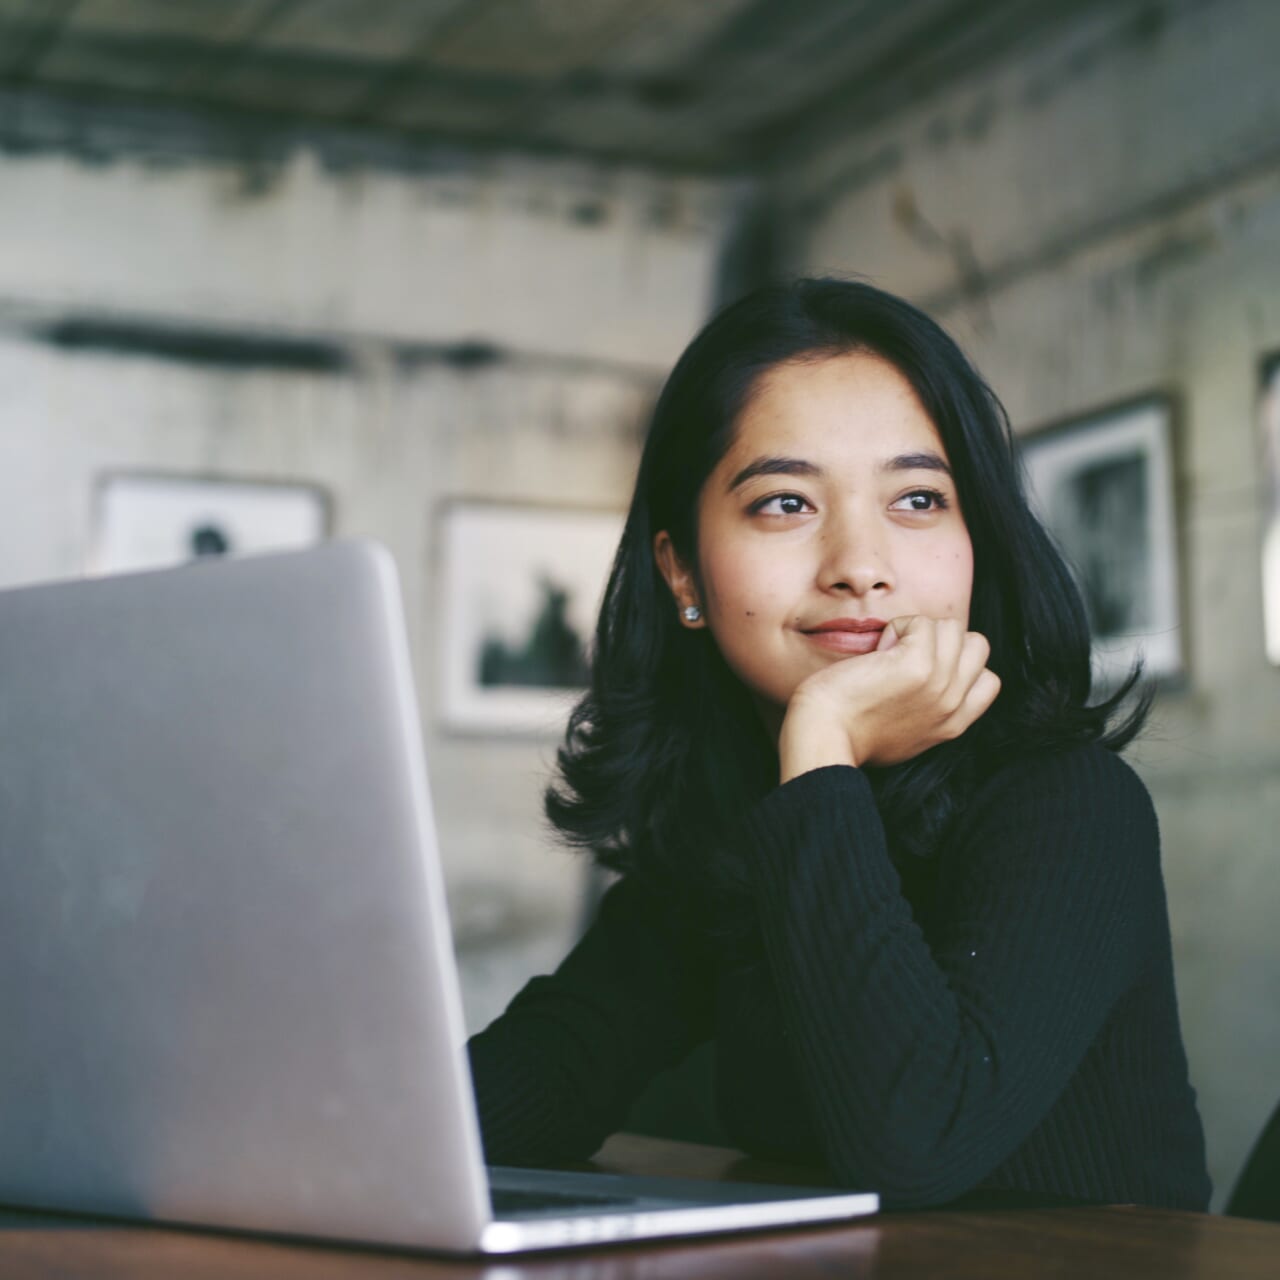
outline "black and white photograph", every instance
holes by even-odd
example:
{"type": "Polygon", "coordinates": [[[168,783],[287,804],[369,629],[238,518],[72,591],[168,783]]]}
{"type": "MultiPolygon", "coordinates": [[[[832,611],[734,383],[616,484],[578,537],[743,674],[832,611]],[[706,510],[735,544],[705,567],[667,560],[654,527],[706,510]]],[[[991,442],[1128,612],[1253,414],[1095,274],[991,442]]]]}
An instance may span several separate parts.
{"type": "Polygon", "coordinates": [[[1122,680],[1139,656],[1149,677],[1174,677],[1183,671],[1171,445],[1171,414],[1167,401],[1153,397],[1032,433],[1021,444],[1033,505],[1075,573],[1089,620],[1096,678],[1105,686],[1122,680]]]}
{"type": "Polygon", "coordinates": [[[88,571],[97,575],[165,568],[205,558],[301,549],[323,540],[330,528],[330,501],[325,489],[311,485],[151,473],[113,473],[103,476],[96,487],[93,538],[88,571]]]}
{"type": "Polygon", "coordinates": [[[615,511],[461,501],[447,504],[442,510],[441,613],[442,624],[443,714],[447,727],[464,731],[525,734],[557,734],[587,682],[590,642],[609,569],[622,530],[623,516],[615,511]]]}

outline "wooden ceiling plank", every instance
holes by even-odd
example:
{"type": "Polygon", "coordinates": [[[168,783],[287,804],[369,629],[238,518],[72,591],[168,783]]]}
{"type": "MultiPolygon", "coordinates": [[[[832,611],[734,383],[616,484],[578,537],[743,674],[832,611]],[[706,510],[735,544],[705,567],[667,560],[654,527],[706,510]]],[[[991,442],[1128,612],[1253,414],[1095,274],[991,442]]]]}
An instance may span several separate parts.
{"type": "Polygon", "coordinates": [[[874,65],[875,48],[885,24],[915,30],[928,21],[928,13],[945,0],[826,0],[791,9],[784,0],[758,0],[701,53],[697,67],[684,69],[685,77],[703,86],[703,91],[689,98],[704,126],[721,135],[725,145],[762,119],[796,107],[826,91],[833,81],[843,83],[874,65]]]}
{"type": "Polygon", "coordinates": [[[708,156],[720,155],[725,165],[737,167],[744,157],[734,152],[735,132],[745,120],[752,121],[771,112],[778,97],[804,97],[814,92],[814,49],[829,61],[833,44],[848,58],[848,41],[865,44],[867,16],[883,4],[910,9],[912,0],[823,0],[798,6],[785,0],[739,0],[720,6],[720,24],[702,29],[699,40],[684,39],[668,50],[662,75],[619,77],[601,83],[596,100],[574,102],[566,92],[552,101],[546,124],[577,137],[583,134],[582,116],[600,117],[607,110],[615,118],[630,118],[632,133],[647,117],[651,151],[670,152],[675,138],[698,139],[697,150],[703,164],[708,156]]]}
{"type": "Polygon", "coordinates": [[[659,0],[649,20],[628,32],[626,40],[603,52],[599,67],[604,74],[626,80],[641,80],[649,77],[668,78],[675,69],[696,67],[702,52],[725,24],[737,18],[754,0],[699,0],[698,4],[683,0],[659,0]]]}
{"type": "Polygon", "coordinates": [[[20,27],[43,26],[47,24],[50,7],[48,0],[0,0],[0,24],[7,26],[20,27]]]}
{"type": "Polygon", "coordinates": [[[337,55],[386,64],[397,63],[411,55],[429,33],[458,6],[458,0],[311,0],[273,25],[258,41],[262,48],[337,55]]]}
{"type": "Polygon", "coordinates": [[[448,38],[449,34],[477,4],[490,4],[493,0],[438,0],[431,17],[421,26],[415,39],[399,60],[371,81],[364,95],[352,109],[349,118],[353,122],[374,125],[384,117],[393,118],[398,105],[421,72],[421,62],[438,41],[448,38]]]}
{"type": "Polygon", "coordinates": [[[26,82],[34,76],[43,61],[61,38],[79,0],[48,0],[39,7],[39,15],[45,20],[32,22],[19,28],[13,37],[11,56],[0,63],[0,72],[5,82],[12,84],[26,82]]]}
{"type": "Polygon", "coordinates": [[[597,26],[593,39],[584,39],[579,43],[576,62],[553,83],[539,86],[521,103],[517,104],[503,123],[509,131],[521,130],[545,132],[545,122],[566,96],[579,98],[579,106],[590,110],[593,104],[581,102],[601,79],[592,69],[600,65],[607,51],[624,43],[632,32],[652,25],[661,12],[662,0],[634,0],[632,4],[614,9],[611,22],[597,26]]]}
{"type": "Polygon", "coordinates": [[[246,52],[220,74],[215,88],[218,104],[237,110],[263,111],[276,115],[298,115],[333,120],[344,118],[352,105],[364,92],[368,82],[368,67],[359,61],[329,57],[274,56],[270,50],[254,49],[246,52]]]}
{"type": "Polygon", "coordinates": [[[260,0],[258,7],[246,15],[242,28],[233,39],[228,40],[205,63],[192,86],[193,94],[221,97],[216,88],[218,81],[229,73],[232,68],[253,49],[263,33],[306,0],[260,0]]]}
{"type": "MultiPolygon", "coordinates": [[[[904,34],[898,44],[881,47],[874,71],[855,84],[832,84],[793,111],[780,111],[773,119],[756,125],[750,132],[751,144],[762,155],[775,153],[786,139],[791,150],[812,149],[831,137],[866,128],[907,103],[920,100],[947,84],[1004,55],[1011,46],[1041,34],[1070,15],[1057,5],[1029,6],[1021,0],[954,0],[922,30],[904,34]]],[[[1073,0],[1073,11],[1077,14],[1109,0],[1073,0]]]]}
{"type": "Polygon", "coordinates": [[[168,38],[221,45],[241,40],[252,29],[273,0],[105,0],[82,0],[74,14],[73,29],[79,34],[108,34],[120,37],[135,36],[141,39],[168,38]]]}
{"type": "MultiPolygon", "coordinates": [[[[181,56],[164,56],[165,41],[143,43],[104,35],[93,39],[68,33],[60,38],[43,59],[40,69],[40,84],[76,92],[95,91],[148,95],[163,94],[173,78],[175,65],[183,65],[181,56]]],[[[180,52],[190,52],[192,44],[184,42],[179,45],[180,52]]]]}
{"type": "Polygon", "coordinates": [[[549,81],[574,70],[593,57],[597,49],[610,42],[617,30],[645,17],[653,5],[642,0],[559,0],[559,4],[538,0],[490,0],[464,10],[464,18],[445,39],[438,41],[431,50],[431,61],[460,69],[512,74],[549,81]]]}

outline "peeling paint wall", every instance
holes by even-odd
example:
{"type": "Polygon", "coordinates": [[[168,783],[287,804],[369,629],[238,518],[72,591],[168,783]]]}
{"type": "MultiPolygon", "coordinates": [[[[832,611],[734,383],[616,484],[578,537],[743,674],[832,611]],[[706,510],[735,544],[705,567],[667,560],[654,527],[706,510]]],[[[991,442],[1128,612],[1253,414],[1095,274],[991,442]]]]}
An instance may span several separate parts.
{"type": "Polygon", "coordinates": [[[1218,1205],[1222,1203],[1280,1094],[1280,847],[1280,672],[1264,660],[1259,559],[1262,521],[1257,405],[1262,360],[1280,349],[1280,79],[1275,74],[1280,8],[1264,0],[1168,0],[1098,9],[1048,46],[1021,50],[998,69],[843,142],[811,138],[807,153],[778,175],[772,192],[793,269],[860,273],[923,304],[957,335],[996,388],[1020,431],[1154,390],[1175,396],[1187,681],[1161,692],[1147,739],[1130,754],[1152,790],[1161,820],[1184,1030],[1207,1131],[1218,1205]]]}
{"type": "Polygon", "coordinates": [[[263,166],[214,157],[182,159],[181,137],[167,136],[163,164],[127,148],[87,156],[61,145],[0,151],[0,585],[75,575],[86,566],[94,480],[110,468],[319,483],[332,493],[337,531],[382,539],[400,563],[422,698],[427,747],[471,1026],[483,1024],[530,973],[557,961],[574,930],[582,891],[582,862],[554,846],[540,819],[554,743],[448,735],[438,724],[438,507],[447,498],[468,497],[622,509],[630,494],[641,427],[664,369],[705,316],[737,190],[707,182],[516,157],[460,158],[416,173],[353,163],[335,170],[304,148],[263,166]]]}

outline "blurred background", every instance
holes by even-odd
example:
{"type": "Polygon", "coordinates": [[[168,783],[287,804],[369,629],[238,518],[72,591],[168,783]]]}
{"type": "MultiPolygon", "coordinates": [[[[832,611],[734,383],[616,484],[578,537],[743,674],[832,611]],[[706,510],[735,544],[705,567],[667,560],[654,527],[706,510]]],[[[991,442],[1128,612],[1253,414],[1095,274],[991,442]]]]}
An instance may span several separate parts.
{"type": "Polygon", "coordinates": [[[1262,428],[1280,346],[1280,6],[1267,0],[0,0],[0,585],[358,534],[382,539],[400,564],[421,691],[423,722],[471,1029],[487,1021],[532,971],[554,964],[580,927],[585,865],[555,847],[539,817],[559,720],[582,671],[582,642],[633,477],[646,415],[668,366],[713,307],[759,282],[798,273],[858,273],[923,305],[961,340],[1004,400],[1019,434],[1084,449],[1042,455],[1104,566],[1112,538],[1112,594],[1160,604],[1146,628],[1163,644],[1154,728],[1131,756],[1152,790],[1162,825],[1182,1015],[1220,1205],[1280,1092],[1280,673],[1266,655],[1262,558],[1277,488],[1262,428]]]}

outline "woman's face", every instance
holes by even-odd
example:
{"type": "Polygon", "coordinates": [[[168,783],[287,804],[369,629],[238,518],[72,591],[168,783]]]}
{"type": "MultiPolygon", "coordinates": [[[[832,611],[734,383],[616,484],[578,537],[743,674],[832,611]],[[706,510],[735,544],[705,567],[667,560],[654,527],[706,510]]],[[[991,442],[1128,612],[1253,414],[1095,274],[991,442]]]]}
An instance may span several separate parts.
{"type": "Polygon", "coordinates": [[[704,484],[699,498],[697,576],[679,561],[664,533],[654,543],[660,566],[680,607],[696,602],[706,625],[729,666],[774,720],[801,681],[826,665],[874,651],[886,623],[915,614],[968,621],[973,575],[972,547],[940,436],[904,376],[890,362],[872,354],[853,354],[779,365],[761,378],[740,418],[731,447],[704,484]]]}

